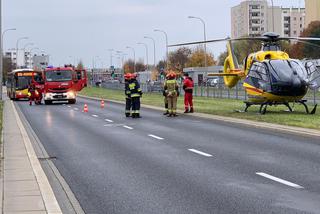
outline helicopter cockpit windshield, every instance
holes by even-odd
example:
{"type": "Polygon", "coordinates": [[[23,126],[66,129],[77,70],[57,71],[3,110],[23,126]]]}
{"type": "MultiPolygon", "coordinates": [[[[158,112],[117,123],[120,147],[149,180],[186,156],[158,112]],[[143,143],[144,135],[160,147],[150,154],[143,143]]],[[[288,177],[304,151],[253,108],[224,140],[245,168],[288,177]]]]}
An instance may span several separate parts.
{"type": "Polygon", "coordinates": [[[304,81],[307,79],[308,75],[306,70],[302,64],[302,63],[296,60],[270,60],[268,64],[272,77],[273,82],[281,82],[286,83],[284,82],[291,83],[293,79],[293,78],[297,78],[302,81],[304,81]]]}

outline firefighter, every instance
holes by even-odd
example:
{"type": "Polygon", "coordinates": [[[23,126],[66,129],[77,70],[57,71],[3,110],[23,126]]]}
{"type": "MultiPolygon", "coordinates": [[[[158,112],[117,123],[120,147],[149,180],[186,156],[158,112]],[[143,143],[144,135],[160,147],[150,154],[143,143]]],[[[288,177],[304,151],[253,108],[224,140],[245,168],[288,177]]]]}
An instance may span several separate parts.
{"type": "MultiPolygon", "coordinates": [[[[167,94],[165,89],[163,89],[164,102],[165,106],[165,113],[164,111],[163,115],[169,115],[168,102],[167,94]]],[[[164,81],[168,80],[169,74],[169,72],[166,76],[166,80],[164,81]]]]}
{"type": "Polygon", "coordinates": [[[179,90],[178,92],[179,86],[176,79],[176,75],[174,72],[170,72],[168,76],[168,78],[165,82],[164,88],[167,95],[168,103],[169,114],[168,117],[172,117],[172,116],[176,117],[177,116],[176,112],[177,108],[177,98],[179,95],[179,90]]]}
{"type": "Polygon", "coordinates": [[[142,95],[142,91],[140,87],[140,85],[136,78],[137,78],[137,74],[132,74],[132,76],[129,85],[130,94],[131,98],[132,106],[132,118],[141,118],[140,113],[140,98],[142,95]]]}
{"type": "Polygon", "coordinates": [[[131,108],[132,104],[131,99],[131,93],[129,87],[130,82],[132,75],[131,73],[128,73],[124,75],[125,83],[125,94],[126,98],[125,115],[126,117],[130,117],[131,115],[131,108]]]}
{"type": "Polygon", "coordinates": [[[193,105],[193,93],[194,83],[191,77],[190,78],[188,73],[185,73],[184,75],[183,88],[185,92],[184,97],[184,101],[185,109],[184,113],[192,113],[194,112],[193,105]],[[189,108],[190,106],[190,110],[189,108]]]}
{"type": "Polygon", "coordinates": [[[35,101],[36,95],[36,89],[34,84],[32,83],[30,83],[28,87],[28,93],[29,101],[29,105],[31,106],[33,101],[35,101]]]}

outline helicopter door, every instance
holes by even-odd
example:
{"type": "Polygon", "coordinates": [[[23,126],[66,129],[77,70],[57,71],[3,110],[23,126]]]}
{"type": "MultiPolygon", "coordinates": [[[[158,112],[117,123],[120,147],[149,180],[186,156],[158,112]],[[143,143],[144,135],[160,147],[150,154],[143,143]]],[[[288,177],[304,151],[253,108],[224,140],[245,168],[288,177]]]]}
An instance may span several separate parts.
{"type": "Polygon", "coordinates": [[[309,88],[313,90],[320,88],[320,68],[317,68],[313,62],[306,62],[305,65],[306,70],[307,70],[309,82],[309,88]]]}

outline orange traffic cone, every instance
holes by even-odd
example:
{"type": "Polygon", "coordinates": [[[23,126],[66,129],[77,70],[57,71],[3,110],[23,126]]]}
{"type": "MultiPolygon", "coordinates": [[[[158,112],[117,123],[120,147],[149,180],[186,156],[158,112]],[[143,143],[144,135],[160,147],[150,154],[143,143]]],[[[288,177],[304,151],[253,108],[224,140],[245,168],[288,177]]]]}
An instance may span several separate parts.
{"type": "Polygon", "coordinates": [[[101,100],[101,108],[103,109],[105,106],[104,100],[101,100]]]}
{"type": "Polygon", "coordinates": [[[86,103],[84,106],[83,112],[87,113],[88,111],[88,105],[86,103]]]}

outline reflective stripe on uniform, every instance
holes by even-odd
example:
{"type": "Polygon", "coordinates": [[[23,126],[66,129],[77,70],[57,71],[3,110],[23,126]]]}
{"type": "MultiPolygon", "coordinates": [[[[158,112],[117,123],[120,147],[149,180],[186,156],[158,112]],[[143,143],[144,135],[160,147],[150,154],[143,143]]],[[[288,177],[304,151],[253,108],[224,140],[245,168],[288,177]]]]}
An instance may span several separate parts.
{"type": "Polygon", "coordinates": [[[134,94],[132,94],[131,97],[140,97],[141,95],[136,93],[134,94]]]}

